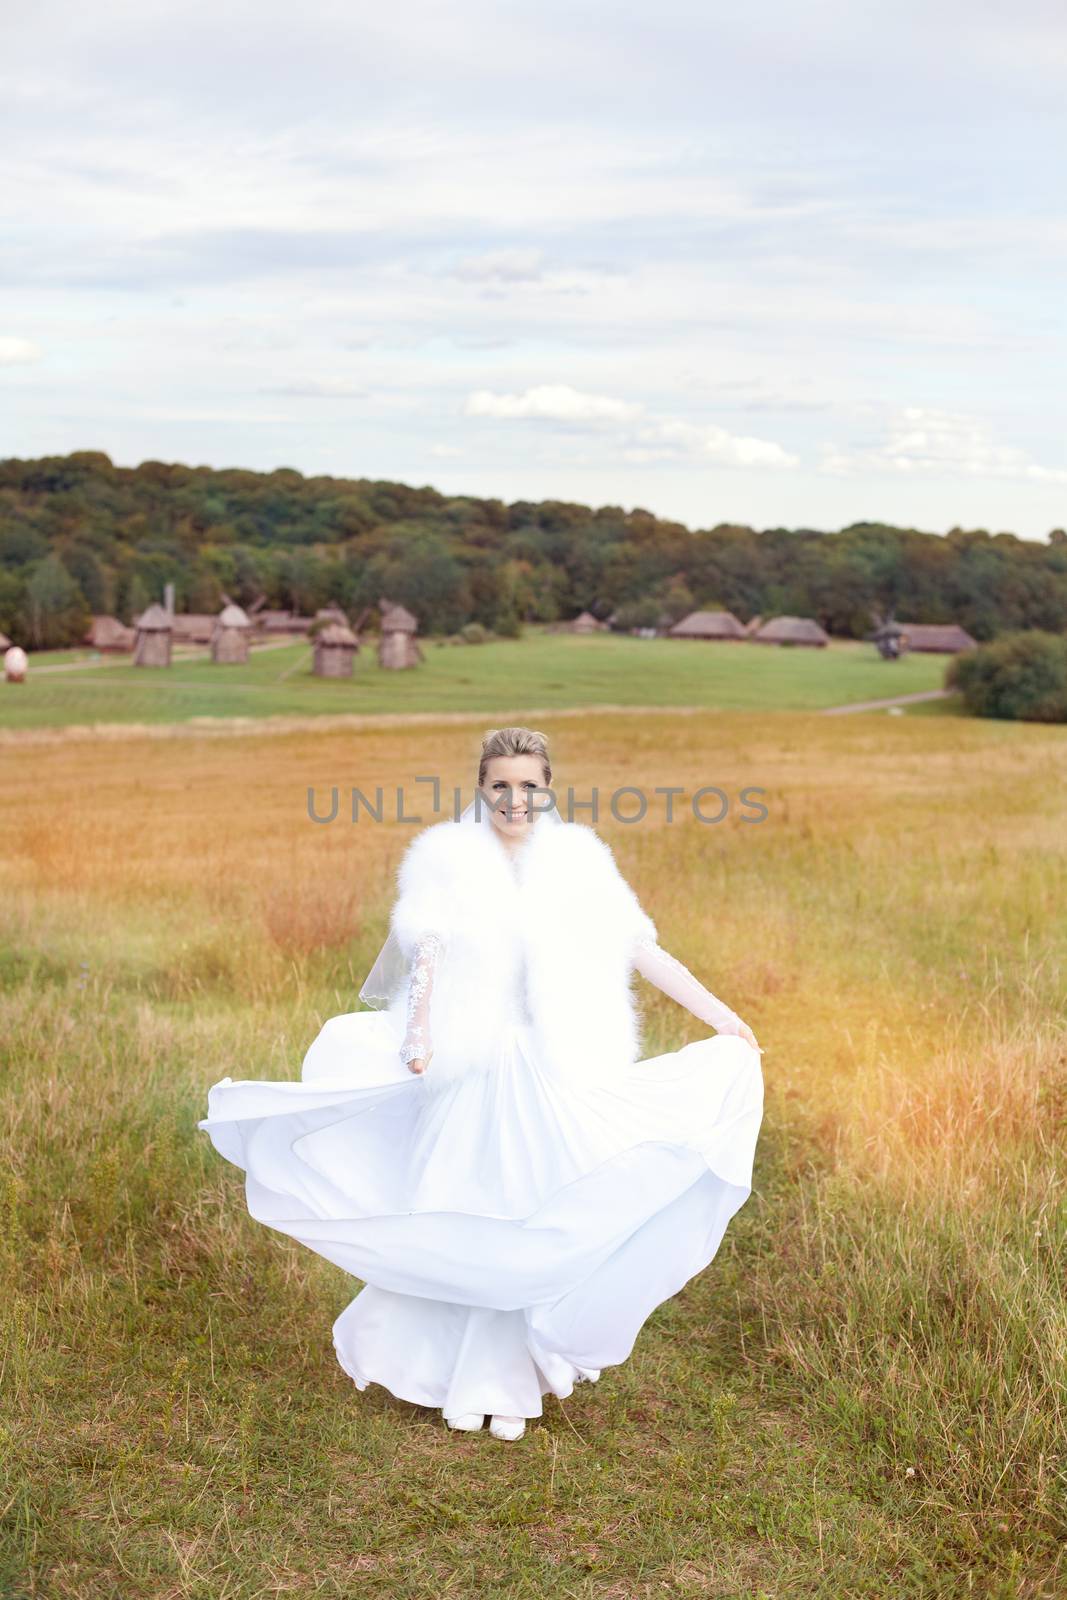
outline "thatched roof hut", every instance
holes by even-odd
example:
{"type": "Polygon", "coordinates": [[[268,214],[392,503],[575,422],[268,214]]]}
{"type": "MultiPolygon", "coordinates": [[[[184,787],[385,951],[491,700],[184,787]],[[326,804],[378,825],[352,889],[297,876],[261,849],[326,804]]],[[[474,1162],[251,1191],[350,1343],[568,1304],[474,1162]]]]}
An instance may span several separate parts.
{"type": "Polygon", "coordinates": [[[172,616],[162,605],[153,602],[135,621],[135,639],[133,665],[145,667],[167,667],[171,666],[172,616]]]}
{"type": "Polygon", "coordinates": [[[727,611],[711,611],[701,610],[690,613],[668,629],[667,638],[709,640],[736,640],[745,638],[745,629],[736,616],[727,611]]]}
{"type": "Polygon", "coordinates": [[[754,642],[781,645],[824,647],[830,643],[830,636],[814,619],[791,616],[778,616],[765,623],[751,636],[754,642]]]}
{"type": "Polygon", "coordinates": [[[903,635],[902,642],[908,650],[947,653],[958,653],[965,650],[977,648],[977,642],[966,629],[957,624],[922,624],[901,622],[899,626],[903,635]]]}
{"type": "Polygon", "coordinates": [[[315,620],[311,617],[304,617],[285,609],[261,609],[254,615],[254,626],[262,633],[276,637],[288,635],[301,636],[307,634],[315,620]]]}
{"type": "Polygon", "coordinates": [[[383,631],[404,632],[411,634],[416,634],[418,629],[418,623],[416,618],[409,610],[399,603],[390,603],[382,602],[382,610],[381,627],[383,631]]]}
{"type": "Polygon", "coordinates": [[[171,618],[172,624],[172,637],[174,642],[185,644],[209,644],[212,640],[217,619],[215,613],[174,613],[171,618]]]}
{"type": "Polygon", "coordinates": [[[744,626],[744,631],[747,637],[753,636],[763,626],[764,620],[761,614],[755,614],[744,626]]]}
{"type": "Polygon", "coordinates": [[[565,625],[566,631],[581,634],[590,634],[600,631],[609,631],[609,624],[597,618],[586,609],[565,625]]]}
{"type": "Polygon", "coordinates": [[[356,636],[348,626],[337,623],[329,623],[313,640],[314,658],[313,671],[315,675],[334,678],[352,676],[353,658],[359,646],[356,636]]]}
{"type": "Polygon", "coordinates": [[[233,602],[223,607],[216,620],[216,626],[211,641],[212,661],[218,664],[246,664],[249,657],[249,642],[252,629],[251,621],[244,610],[233,602]]]}
{"type": "Polygon", "coordinates": [[[84,643],[90,647],[103,652],[119,653],[132,651],[135,643],[135,629],[124,625],[112,615],[93,615],[90,627],[85,636],[84,643]]]}
{"type": "Polygon", "coordinates": [[[417,618],[404,606],[383,600],[378,657],[380,667],[390,670],[413,667],[425,658],[416,637],[418,626],[417,618]]]}
{"type": "Polygon", "coordinates": [[[331,603],[325,607],[318,609],[313,619],[313,623],[335,623],[346,627],[350,626],[349,618],[345,611],[336,603],[331,603]]]}

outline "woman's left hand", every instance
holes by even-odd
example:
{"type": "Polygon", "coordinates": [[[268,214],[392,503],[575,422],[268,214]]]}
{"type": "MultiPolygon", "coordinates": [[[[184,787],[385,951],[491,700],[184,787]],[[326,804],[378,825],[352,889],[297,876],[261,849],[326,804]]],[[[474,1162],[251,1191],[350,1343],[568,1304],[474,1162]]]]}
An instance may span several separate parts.
{"type": "Polygon", "coordinates": [[[763,1054],[762,1049],[759,1045],[753,1032],[747,1024],[738,1019],[737,1025],[729,1030],[730,1034],[742,1038],[754,1048],[758,1053],[763,1054]]]}

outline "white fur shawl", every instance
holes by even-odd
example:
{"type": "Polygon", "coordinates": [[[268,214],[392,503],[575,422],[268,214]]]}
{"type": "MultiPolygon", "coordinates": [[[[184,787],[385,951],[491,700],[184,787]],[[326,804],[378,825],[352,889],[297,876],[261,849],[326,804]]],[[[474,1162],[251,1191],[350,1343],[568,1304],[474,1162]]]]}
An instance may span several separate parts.
{"type": "MultiPolygon", "coordinates": [[[[444,940],[433,983],[430,1020],[434,1057],[427,1076],[439,1084],[469,1070],[491,1066],[500,1050],[505,1028],[525,1014],[542,1058],[568,1076],[594,1075],[640,1058],[640,1013],[631,986],[635,940],[656,935],[656,927],[621,874],[609,846],[586,824],[535,822],[513,861],[491,823],[473,826],[447,821],[431,825],[411,842],[398,870],[398,893],[390,925],[408,960],[421,936],[433,930],[444,940]]],[[[399,1027],[407,997],[404,989],[390,1007],[399,1027]]]]}

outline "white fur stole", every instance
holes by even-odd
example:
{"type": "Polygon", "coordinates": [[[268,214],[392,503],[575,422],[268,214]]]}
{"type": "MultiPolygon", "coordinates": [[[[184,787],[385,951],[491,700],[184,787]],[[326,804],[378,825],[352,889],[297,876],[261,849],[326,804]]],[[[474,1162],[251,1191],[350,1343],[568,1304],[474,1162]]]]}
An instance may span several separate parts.
{"type": "MultiPolygon", "coordinates": [[[[599,1075],[640,1058],[640,1012],[631,986],[634,945],[642,935],[656,938],[656,926],[619,870],[610,847],[587,824],[550,824],[540,818],[512,861],[490,820],[474,826],[447,821],[431,825],[411,842],[398,870],[398,892],[390,925],[409,960],[422,935],[435,930],[443,940],[432,990],[430,1024],[434,1055],[426,1077],[439,1085],[468,1071],[490,1068],[498,1057],[509,1028],[524,1017],[532,1027],[539,1056],[553,1070],[570,1077],[599,1075]]],[[[403,989],[393,1008],[399,1025],[407,997],[403,989]]]]}

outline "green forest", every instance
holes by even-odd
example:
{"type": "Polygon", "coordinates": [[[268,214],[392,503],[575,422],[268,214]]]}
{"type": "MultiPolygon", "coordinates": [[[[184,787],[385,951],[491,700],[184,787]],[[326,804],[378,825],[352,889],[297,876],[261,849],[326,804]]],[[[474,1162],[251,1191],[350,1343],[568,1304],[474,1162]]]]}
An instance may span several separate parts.
{"type": "Polygon", "coordinates": [[[831,634],[862,639],[872,627],[872,607],[911,622],[960,622],[980,642],[1018,628],[1067,633],[1067,531],[1055,528],[1044,543],[989,530],[954,528],[946,535],[864,521],[833,532],[721,523],[694,530],[641,509],[452,496],[392,482],[304,475],[288,467],[265,473],[146,461],[133,468],[117,467],[104,452],[84,451],[62,456],[0,460],[0,630],[30,650],[79,643],[93,613],[109,613],[129,623],[173,581],[178,611],[217,611],[224,594],[246,606],[258,600],[308,614],[333,601],[355,616],[385,596],[410,608],[426,634],[452,634],[470,621],[511,637],[527,622],[564,620],[586,609],[622,628],[664,625],[696,608],[729,609],[740,618],[785,613],[815,617],[831,634]]]}

